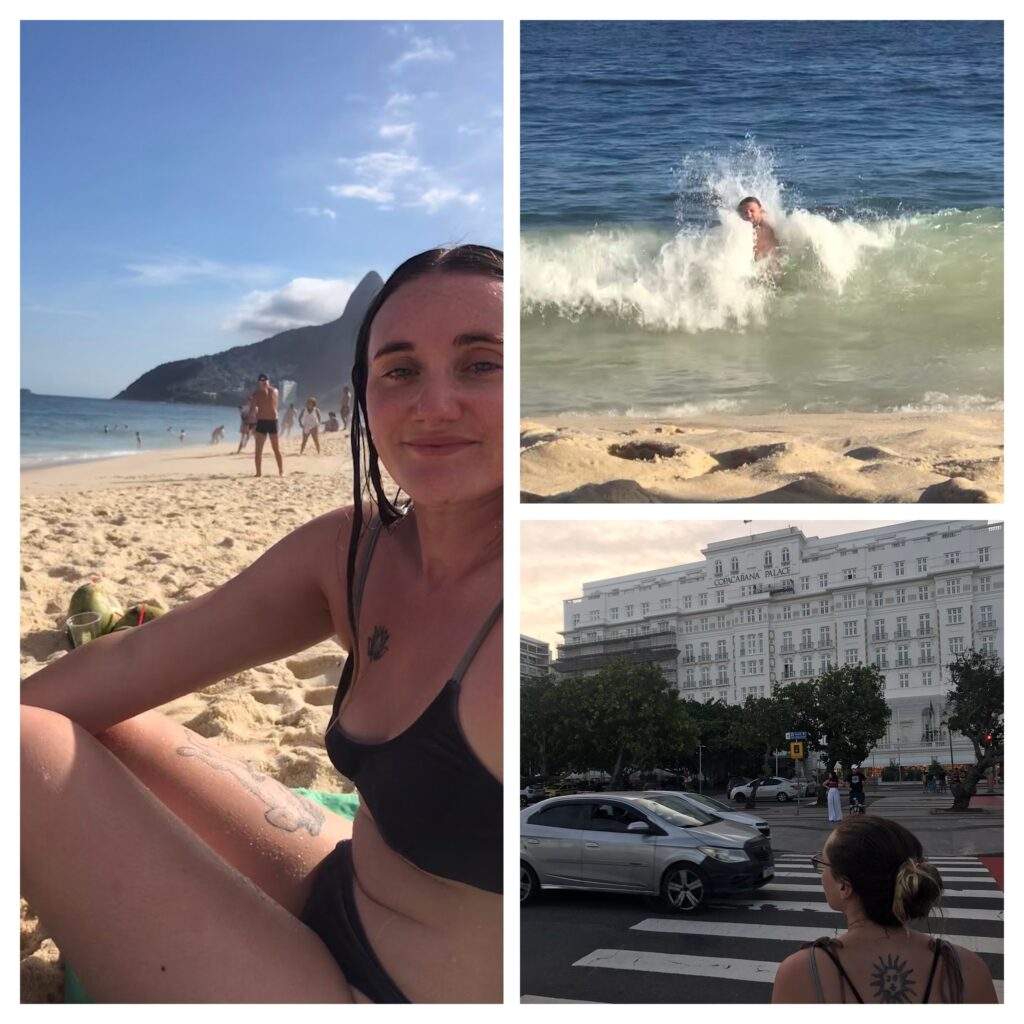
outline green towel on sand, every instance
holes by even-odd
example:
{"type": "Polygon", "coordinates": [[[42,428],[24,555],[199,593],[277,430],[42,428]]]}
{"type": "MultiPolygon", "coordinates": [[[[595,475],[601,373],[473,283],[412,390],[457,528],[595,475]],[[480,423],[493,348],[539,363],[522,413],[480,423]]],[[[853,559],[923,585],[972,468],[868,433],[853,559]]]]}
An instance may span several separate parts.
{"type": "MultiPolygon", "coordinates": [[[[320,804],[329,810],[350,820],[353,819],[359,806],[359,798],[357,793],[343,794],[299,788],[293,788],[293,792],[320,804]]],[[[65,960],[65,1003],[90,1003],[93,1002],[65,960]]]]}

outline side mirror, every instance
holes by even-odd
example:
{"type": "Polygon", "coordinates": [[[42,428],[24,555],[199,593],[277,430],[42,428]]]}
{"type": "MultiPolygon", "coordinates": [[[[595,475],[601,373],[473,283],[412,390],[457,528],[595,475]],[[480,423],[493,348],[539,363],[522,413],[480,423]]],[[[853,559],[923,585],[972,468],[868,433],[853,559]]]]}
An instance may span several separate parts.
{"type": "Polygon", "coordinates": [[[647,822],[639,821],[635,821],[628,824],[627,828],[627,832],[631,833],[648,834],[651,832],[649,824],[647,822]]]}

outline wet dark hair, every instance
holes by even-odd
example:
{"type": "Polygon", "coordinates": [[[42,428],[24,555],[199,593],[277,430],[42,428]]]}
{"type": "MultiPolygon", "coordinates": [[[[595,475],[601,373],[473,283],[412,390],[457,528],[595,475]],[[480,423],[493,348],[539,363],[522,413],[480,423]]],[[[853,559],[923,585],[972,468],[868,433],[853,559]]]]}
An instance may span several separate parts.
{"type": "Polygon", "coordinates": [[[749,203],[756,203],[759,207],[763,205],[760,200],[753,196],[747,196],[740,201],[736,206],[737,211],[741,210],[743,206],[749,203]]]}
{"type": "Polygon", "coordinates": [[[503,251],[491,247],[468,244],[449,248],[432,249],[407,259],[392,273],[370,304],[357,334],[352,373],[353,408],[351,414],[350,436],[353,468],[353,513],[347,560],[347,587],[350,623],[354,642],[359,642],[356,634],[354,593],[357,550],[364,526],[363,501],[367,500],[375,507],[383,526],[389,527],[406,513],[410,503],[400,501],[400,491],[390,498],[385,494],[379,461],[366,411],[366,393],[368,373],[368,345],[373,321],[385,302],[402,286],[415,279],[433,274],[475,274],[503,281],[503,251]]]}
{"type": "Polygon", "coordinates": [[[940,873],[924,859],[922,844],[915,835],[896,821],[876,816],[857,816],[846,819],[835,828],[828,842],[827,859],[834,877],[847,879],[861,903],[868,918],[879,925],[905,927],[913,919],[926,916],[942,895],[943,885],[940,873]]]}

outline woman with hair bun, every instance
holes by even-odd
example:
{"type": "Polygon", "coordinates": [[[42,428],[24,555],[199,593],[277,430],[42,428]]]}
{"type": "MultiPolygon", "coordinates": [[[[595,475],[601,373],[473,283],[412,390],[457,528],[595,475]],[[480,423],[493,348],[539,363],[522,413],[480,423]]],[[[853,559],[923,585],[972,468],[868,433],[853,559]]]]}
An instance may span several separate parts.
{"type": "Polygon", "coordinates": [[[876,816],[845,819],[830,835],[821,854],[810,859],[820,874],[829,907],[845,915],[848,930],[838,938],[822,937],[785,959],[776,973],[772,1003],[995,1003],[997,998],[991,974],[980,956],[942,939],[910,929],[911,921],[927,917],[942,896],[943,882],[937,870],[925,860],[919,839],[899,823],[876,816]]]}

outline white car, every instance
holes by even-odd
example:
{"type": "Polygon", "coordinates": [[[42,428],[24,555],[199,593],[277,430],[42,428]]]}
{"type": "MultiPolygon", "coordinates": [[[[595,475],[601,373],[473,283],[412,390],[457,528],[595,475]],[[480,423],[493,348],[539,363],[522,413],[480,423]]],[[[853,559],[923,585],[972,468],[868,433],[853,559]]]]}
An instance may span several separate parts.
{"type": "Polygon", "coordinates": [[[703,794],[679,791],[659,791],[660,795],[667,797],[674,797],[692,806],[698,806],[722,819],[757,829],[765,838],[770,838],[771,831],[767,822],[753,814],[737,811],[720,801],[703,794]]]}
{"type": "MultiPolygon", "coordinates": [[[[756,799],[774,799],[781,803],[797,798],[797,787],[793,781],[769,776],[761,779],[756,794],[756,799]]],[[[751,782],[733,789],[730,793],[730,799],[741,803],[749,799],[754,780],[751,782]]]]}

